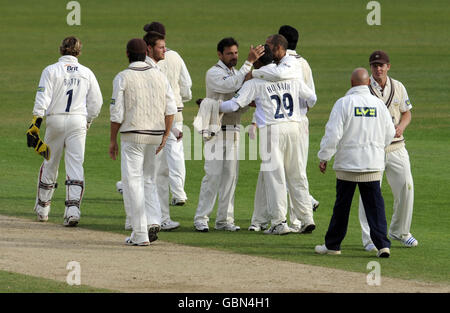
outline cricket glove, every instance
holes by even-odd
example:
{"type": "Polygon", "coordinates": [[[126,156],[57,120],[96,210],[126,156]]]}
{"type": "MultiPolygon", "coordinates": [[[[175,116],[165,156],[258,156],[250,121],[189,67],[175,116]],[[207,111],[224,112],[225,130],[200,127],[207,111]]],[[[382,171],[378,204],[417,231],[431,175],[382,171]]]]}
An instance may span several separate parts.
{"type": "Polygon", "coordinates": [[[43,142],[39,136],[40,128],[43,118],[38,116],[34,116],[31,124],[29,128],[26,133],[27,139],[27,146],[30,147],[34,148],[34,149],[39,155],[43,156],[46,160],[50,160],[50,149],[48,145],[43,142]]]}

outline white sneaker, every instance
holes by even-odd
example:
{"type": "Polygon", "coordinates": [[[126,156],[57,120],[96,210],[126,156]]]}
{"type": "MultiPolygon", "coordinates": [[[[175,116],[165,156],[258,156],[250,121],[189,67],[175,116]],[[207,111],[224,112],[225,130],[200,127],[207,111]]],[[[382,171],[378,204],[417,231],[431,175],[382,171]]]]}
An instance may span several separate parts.
{"type": "Polygon", "coordinates": [[[248,229],[249,231],[260,232],[262,230],[261,226],[257,225],[252,225],[254,224],[250,225],[248,229]]]}
{"type": "Polygon", "coordinates": [[[301,224],[291,224],[289,227],[292,233],[300,233],[301,231],[301,224]]]}
{"type": "Polygon", "coordinates": [[[364,248],[365,250],[370,252],[371,251],[378,252],[378,250],[374,244],[372,243],[367,244],[364,248]]]}
{"type": "Polygon", "coordinates": [[[116,188],[117,192],[120,192],[118,193],[123,194],[123,189],[121,180],[120,182],[119,180],[116,184],[116,188]]]}
{"type": "Polygon", "coordinates": [[[289,227],[288,227],[286,223],[281,223],[277,225],[270,227],[268,230],[264,231],[264,234],[273,235],[286,235],[290,233],[291,231],[289,227]]]}
{"type": "Polygon", "coordinates": [[[186,200],[182,199],[172,198],[171,202],[170,203],[171,206],[183,206],[186,202],[186,200]]]}
{"type": "Polygon", "coordinates": [[[208,232],[209,230],[209,226],[207,224],[203,223],[194,223],[194,228],[195,226],[196,231],[203,232],[208,232]]]}
{"type": "Polygon", "coordinates": [[[161,223],[161,230],[166,230],[166,231],[175,229],[179,227],[180,225],[180,223],[175,221],[173,221],[169,219],[165,222],[161,223]]]}
{"type": "Polygon", "coordinates": [[[389,258],[390,256],[390,249],[388,248],[383,248],[379,250],[377,254],[377,257],[382,258],[389,258]]]}
{"type": "Polygon", "coordinates": [[[81,219],[77,216],[68,216],[70,217],[65,217],[64,220],[63,225],[67,227],[76,227],[80,220],[81,219]]]}
{"type": "Polygon", "coordinates": [[[232,232],[241,230],[240,229],[240,227],[234,224],[225,224],[221,225],[216,225],[215,228],[217,230],[231,231],[232,232]]]}
{"type": "Polygon", "coordinates": [[[152,224],[151,226],[150,224],[148,231],[149,241],[150,243],[157,240],[158,238],[157,234],[161,229],[160,225],[156,224],[152,224]]]}
{"type": "Polygon", "coordinates": [[[125,244],[127,245],[134,246],[149,246],[150,244],[151,243],[147,241],[139,243],[136,243],[131,240],[131,237],[127,237],[125,240],[125,244]]]}
{"type": "Polygon", "coordinates": [[[326,246],[325,244],[321,245],[317,245],[315,248],[315,252],[318,254],[323,254],[336,255],[340,255],[341,253],[341,251],[339,250],[329,250],[326,246]]]}
{"type": "Polygon", "coordinates": [[[47,222],[48,220],[48,215],[50,210],[50,206],[42,207],[37,205],[35,208],[35,211],[37,215],[37,220],[40,222],[47,222]]]}
{"type": "Polygon", "coordinates": [[[409,235],[404,238],[399,238],[391,234],[388,235],[392,238],[392,239],[397,240],[402,242],[404,246],[410,248],[410,247],[414,247],[418,246],[418,241],[411,235],[413,234],[407,234],[409,235]]]}

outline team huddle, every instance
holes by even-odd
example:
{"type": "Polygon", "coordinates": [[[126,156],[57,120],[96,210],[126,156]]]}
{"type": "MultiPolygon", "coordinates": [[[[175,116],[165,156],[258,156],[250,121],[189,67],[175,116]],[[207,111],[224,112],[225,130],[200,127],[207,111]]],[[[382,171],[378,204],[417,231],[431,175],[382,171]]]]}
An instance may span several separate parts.
{"type": "MultiPolygon", "coordinates": [[[[308,62],[295,51],[299,36],[295,28],[284,24],[277,33],[268,37],[264,45],[251,46],[246,60],[240,69],[236,69],[239,44],[231,37],[221,39],[217,46],[218,62],[206,72],[206,97],[198,100],[199,110],[193,126],[204,138],[205,162],[198,203],[193,221],[195,231],[209,232],[209,219],[218,201],[214,229],[233,232],[241,229],[234,221],[234,199],[239,169],[239,148],[241,116],[254,107],[253,119],[248,135],[254,139],[258,131],[261,162],[255,194],[254,209],[248,230],[271,235],[286,235],[290,233],[312,233],[316,227],[313,215],[319,204],[310,194],[306,171],[309,146],[309,122],[306,114],[318,102],[312,72],[308,62]]],[[[412,176],[403,133],[411,120],[411,105],[405,87],[398,81],[386,76],[391,64],[388,55],[381,50],[370,54],[369,62],[372,76],[363,68],[354,69],[351,76],[351,89],[333,107],[318,154],[320,171],[326,172],[327,162],[334,158],[337,196],[324,244],[316,246],[315,252],[321,254],[341,254],[340,245],[346,234],[350,208],[356,184],[360,191],[359,211],[364,249],[377,252],[378,257],[390,257],[390,238],[401,241],[405,247],[415,247],[419,243],[410,233],[414,197],[412,176]],[[394,196],[394,213],[388,230],[380,185],[384,171],[394,196]]],[[[182,138],[184,103],[192,99],[192,82],[185,63],[178,53],[166,48],[166,30],[160,22],[153,22],[144,26],[145,36],[128,40],[126,48],[129,66],[114,77],[110,113],[110,136],[109,155],[114,161],[120,153],[121,179],[116,185],[123,198],[126,215],[125,229],[132,231],[124,243],[135,246],[147,246],[157,239],[159,231],[177,229],[181,224],[170,218],[170,205],[184,205],[188,199],[184,188],[186,172],[182,138]]],[[[37,91],[32,123],[27,132],[27,144],[45,158],[39,171],[35,210],[38,221],[47,222],[57,178],[60,160],[64,151],[66,170],[66,193],[64,226],[75,227],[80,221],[84,182],[83,165],[87,130],[100,112],[103,101],[99,85],[92,71],[78,62],[82,44],[77,37],[67,37],[61,44],[59,61],[43,70],[37,91]],[[46,123],[45,139],[38,136],[44,116],[46,123]]]]}

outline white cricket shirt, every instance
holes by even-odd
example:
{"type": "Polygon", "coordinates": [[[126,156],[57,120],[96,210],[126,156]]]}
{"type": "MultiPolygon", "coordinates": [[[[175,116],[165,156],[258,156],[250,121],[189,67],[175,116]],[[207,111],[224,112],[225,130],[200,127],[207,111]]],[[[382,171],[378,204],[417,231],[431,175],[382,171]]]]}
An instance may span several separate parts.
{"type": "MultiPolygon", "coordinates": [[[[227,107],[235,110],[246,106],[253,101],[255,101],[256,107],[255,116],[258,127],[284,122],[293,121],[299,122],[302,118],[300,101],[303,99],[307,102],[316,102],[316,97],[313,91],[300,79],[294,79],[275,82],[271,82],[255,78],[244,83],[242,87],[235,95],[233,99],[222,103],[221,108],[227,111],[227,107]]],[[[277,65],[271,64],[264,67],[274,67],[277,65]]]]}
{"type": "Polygon", "coordinates": [[[34,116],[46,116],[58,114],[74,114],[87,116],[87,121],[90,122],[97,117],[101,109],[103,101],[99,85],[93,72],[88,68],[80,64],[76,57],[67,55],[59,58],[58,62],[48,66],[43,70],[36,95],[33,113],[34,116]]]}

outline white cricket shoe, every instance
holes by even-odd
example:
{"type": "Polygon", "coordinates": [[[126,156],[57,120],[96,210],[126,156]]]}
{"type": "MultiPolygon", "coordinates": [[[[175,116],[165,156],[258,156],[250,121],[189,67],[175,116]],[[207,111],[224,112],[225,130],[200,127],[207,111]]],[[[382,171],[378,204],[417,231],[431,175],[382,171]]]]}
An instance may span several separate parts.
{"type": "Polygon", "coordinates": [[[186,202],[186,200],[182,199],[172,198],[171,202],[170,203],[171,206],[183,206],[186,202]]]}
{"type": "Polygon", "coordinates": [[[295,224],[291,224],[289,227],[292,233],[301,233],[301,223],[293,223],[295,224]]]}
{"type": "Polygon", "coordinates": [[[78,216],[67,216],[69,217],[65,217],[64,220],[63,225],[67,227],[76,227],[80,220],[80,217],[78,216]]]}
{"type": "Polygon", "coordinates": [[[116,188],[117,192],[120,192],[118,193],[123,194],[123,188],[122,181],[118,181],[116,184],[116,188]]]}
{"type": "Polygon", "coordinates": [[[388,248],[384,248],[380,249],[377,253],[377,257],[382,258],[389,258],[390,256],[390,249],[388,248]]]}
{"type": "Polygon", "coordinates": [[[40,222],[47,222],[48,220],[48,215],[50,210],[50,206],[42,207],[38,205],[37,204],[34,210],[35,210],[37,216],[37,220],[40,222]]]}
{"type": "Polygon", "coordinates": [[[248,229],[249,231],[253,231],[257,232],[266,230],[269,227],[268,224],[253,224],[251,225],[250,225],[248,229]]]}
{"type": "Polygon", "coordinates": [[[378,252],[378,250],[374,244],[372,243],[367,244],[364,248],[367,251],[372,252],[370,251],[378,252]]]}
{"type": "Polygon", "coordinates": [[[128,237],[125,239],[125,243],[126,245],[135,246],[149,246],[151,242],[147,241],[139,243],[133,242],[131,238],[132,237],[128,237]]]}
{"type": "Polygon", "coordinates": [[[413,234],[408,234],[407,236],[403,238],[399,238],[391,234],[389,234],[390,237],[395,240],[401,241],[404,246],[409,248],[418,246],[418,241],[411,235],[413,234]]]}
{"type": "Polygon", "coordinates": [[[195,226],[196,231],[203,232],[207,232],[209,231],[209,227],[208,224],[204,223],[194,223],[194,228],[195,226]]]}
{"type": "Polygon", "coordinates": [[[291,231],[290,229],[285,222],[284,222],[277,225],[270,227],[268,230],[264,231],[264,234],[271,235],[286,235],[290,233],[291,231]]]}
{"type": "Polygon", "coordinates": [[[180,223],[175,221],[173,221],[169,219],[165,222],[161,223],[161,230],[163,230],[167,231],[175,229],[179,227],[180,225],[180,223]]]}
{"type": "Polygon", "coordinates": [[[221,225],[216,225],[215,228],[217,230],[231,231],[232,232],[239,231],[240,229],[240,227],[234,224],[225,224],[221,225]]]}
{"type": "Polygon", "coordinates": [[[325,244],[321,245],[317,245],[315,248],[315,252],[318,254],[323,254],[336,255],[340,255],[341,253],[341,251],[339,250],[329,250],[326,246],[325,244]]]}

